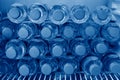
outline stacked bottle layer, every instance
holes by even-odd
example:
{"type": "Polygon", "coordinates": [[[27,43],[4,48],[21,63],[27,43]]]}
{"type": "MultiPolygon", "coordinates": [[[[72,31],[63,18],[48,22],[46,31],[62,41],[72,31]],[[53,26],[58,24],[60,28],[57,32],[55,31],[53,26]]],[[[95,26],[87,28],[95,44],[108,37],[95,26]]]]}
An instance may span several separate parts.
{"type": "Polygon", "coordinates": [[[96,9],[93,13],[90,13],[88,8],[86,6],[82,5],[76,5],[74,6],[70,9],[68,9],[66,5],[56,5],[51,8],[49,8],[45,5],[35,3],[28,8],[22,4],[13,4],[7,14],[7,18],[2,16],[2,13],[0,13],[1,20],[0,23],[0,58],[1,56],[0,65],[0,72],[1,74],[5,74],[9,72],[15,72],[20,74],[24,76],[31,75],[33,75],[37,73],[41,73],[45,75],[48,75],[53,74],[58,72],[63,73],[69,75],[76,73],[84,73],[88,75],[98,75],[105,72],[112,73],[120,73],[120,57],[119,52],[120,42],[119,44],[120,38],[120,28],[117,24],[113,17],[112,18],[113,15],[108,7],[104,6],[101,6],[96,9]]]}

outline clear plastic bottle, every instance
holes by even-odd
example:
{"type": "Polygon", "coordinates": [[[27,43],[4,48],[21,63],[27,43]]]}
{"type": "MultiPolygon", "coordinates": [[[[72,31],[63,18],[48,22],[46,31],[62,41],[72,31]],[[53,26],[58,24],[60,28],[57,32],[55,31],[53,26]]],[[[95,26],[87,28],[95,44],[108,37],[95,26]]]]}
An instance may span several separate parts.
{"type": "Polygon", "coordinates": [[[74,23],[70,22],[68,22],[60,26],[60,33],[63,38],[67,40],[70,40],[75,38],[78,34],[78,30],[76,29],[78,29],[78,25],[74,23]]]}
{"type": "Polygon", "coordinates": [[[99,75],[102,71],[102,67],[103,65],[101,61],[98,57],[94,56],[87,56],[87,57],[83,59],[81,63],[82,63],[81,66],[82,64],[82,69],[85,74],[90,75],[99,75]]]}
{"type": "Polygon", "coordinates": [[[100,57],[104,56],[109,50],[109,45],[107,41],[106,41],[102,38],[95,38],[91,43],[91,48],[94,52],[94,55],[96,55],[100,57]]]}
{"type": "Polygon", "coordinates": [[[49,45],[50,43],[50,52],[53,57],[58,57],[65,56],[67,54],[68,50],[68,45],[67,41],[61,38],[57,38],[52,41],[50,41],[49,45]]]}
{"type": "Polygon", "coordinates": [[[100,25],[104,25],[109,23],[110,21],[111,19],[112,21],[112,16],[110,8],[109,8],[105,6],[99,6],[101,7],[97,7],[97,8],[92,14],[92,18],[94,22],[100,25]]]}
{"type": "Polygon", "coordinates": [[[15,4],[12,4],[10,9],[7,14],[9,20],[14,23],[20,23],[24,21],[26,19],[27,15],[27,9],[25,5],[17,3],[13,3],[15,4]]]}
{"type": "Polygon", "coordinates": [[[120,0],[110,0],[108,5],[109,7],[110,9],[111,7],[112,17],[115,22],[116,21],[119,26],[120,26],[120,0]]]}
{"type": "Polygon", "coordinates": [[[44,57],[48,52],[48,46],[46,42],[41,39],[32,39],[29,43],[29,47],[28,51],[29,55],[33,58],[37,58],[44,57]]]}
{"type": "Polygon", "coordinates": [[[67,6],[63,5],[54,5],[50,11],[49,16],[50,21],[54,23],[54,24],[58,24],[59,25],[63,24],[68,21],[69,17],[69,12],[67,6]]]}
{"type": "Polygon", "coordinates": [[[26,46],[24,42],[20,40],[14,39],[11,40],[6,44],[5,49],[5,53],[7,58],[12,59],[19,59],[23,58],[26,53],[26,46]]]}
{"type": "Polygon", "coordinates": [[[73,22],[80,24],[85,23],[89,18],[90,14],[89,10],[86,6],[80,5],[76,5],[72,7],[70,13],[71,18],[73,22]]]}
{"type": "Polygon", "coordinates": [[[71,41],[69,46],[71,51],[69,52],[73,52],[71,53],[75,56],[79,56],[82,57],[87,55],[90,50],[89,51],[89,46],[87,42],[88,41],[84,41],[86,40],[82,38],[77,38],[71,41]]]}
{"type": "Polygon", "coordinates": [[[70,75],[76,72],[77,72],[78,68],[78,66],[77,61],[73,58],[75,57],[68,57],[66,58],[60,58],[60,63],[59,67],[61,68],[62,72],[68,75],[70,75]]]}
{"type": "Polygon", "coordinates": [[[96,38],[99,34],[100,28],[100,26],[96,24],[92,21],[88,21],[90,22],[87,22],[83,24],[82,25],[82,26],[79,33],[80,33],[80,34],[83,38],[88,40],[96,38]]]}
{"type": "Polygon", "coordinates": [[[114,42],[120,40],[120,35],[119,37],[120,33],[120,27],[114,22],[112,22],[102,27],[101,34],[104,39],[109,42],[114,42]]]}
{"type": "Polygon", "coordinates": [[[36,60],[32,59],[30,59],[26,58],[26,59],[21,60],[18,62],[18,66],[17,64],[19,74],[23,76],[33,75],[37,72],[38,66],[38,64],[36,60]]]}
{"type": "Polygon", "coordinates": [[[38,34],[37,26],[31,22],[27,21],[26,21],[22,23],[21,23],[18,28],[17,30],[17,34],[19,38],[20,39],[24,40],[28,40],[33,38],[36,37],[34,36],[38,34]]]}
{"type": "Polygon", "coordinates": [[[110,52],[108,54],[104,56],[102,60],[104,65],[104,71],[110,73],[114,73],[115,74],[120,73],[120,58],[116,53],[110,52]]]}
{"type": "Polygon", "coordinates": [[[49,75],[58,70],[58,61],[57,60],[52,58],[47,58],[46,56],[46,58],[40,61],[39,66],[40,64],[41,73],[45,75],[49,75]]]}
{"type": "Polygon", "coordinates": [[[16,27],[15,29],[16,25],[15,24],[10,22],[8,19],[5,19],[1,21],[0,24],[1,28],[0,26],[0,32],[4,40],[5,39],[12,39],[17,37],[16,33],[15,35],[15,31],[16,27]]]}
{"type": "Polygon", "coordinates": [[[53,22],[46,21],[48,22],[43,22],[45,23],[41,24],[40,28],[39,33],[41,37],[42,38],[46,40],[51,40],[57,37],[58,33],[58,26],[52,23],[53,22]]]}
{"type": "Polygon", "coordinates": [[[48,6],[37,3],[35,3],[30,6],[28,14],[29,20],[33,22],[34,23],[39,24],[45,21],[46,20],[47,20],[49,12],[47,7],[48,6]]]}

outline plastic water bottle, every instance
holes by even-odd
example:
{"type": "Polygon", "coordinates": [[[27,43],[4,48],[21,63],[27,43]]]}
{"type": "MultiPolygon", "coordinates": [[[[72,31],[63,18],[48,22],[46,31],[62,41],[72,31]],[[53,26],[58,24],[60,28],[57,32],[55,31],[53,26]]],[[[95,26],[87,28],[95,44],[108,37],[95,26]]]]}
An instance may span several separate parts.
{"type": "Polygon", "coordinates": [[[88,21],[90,22],[87,22],[83,24],[82,25],[82,26],[79,33],[80,33],[80,34],[83,38],[88,40],[93,39],[97,37],[100,30],[100,26],[96,24],[92,21],[88,21]]]}
{"type": "Polygon", "coordinates": [[[101,7],[97,7],[97,9],[93,12],[92,17],[93,21],[98,24],[100,25],[104,25],[109,23],[112,18],[111,10],[107,7],[105,6],[99,6],[101,7]]]}
{"type": "Polygon", "coordinates": [[[58,61],[55,59],[50,58],[47,58],[43,59],[41,62],[40,60],[39,66],[40,64],[41,73],[45,75],[49,75],[56,71],[57,71],[58,67],[58,61]]]}
{"type": "Polygon", "coordinates": [[[20,75],[24,76],[33,75],[35,74],[38,68],[38,66],[37,62],[33,59],[29,59],[25,58],[27,59],[21,60],[19,61],[17,67],[18,67],[18,71],[20,75]]]}
{"type": "Polygon", "coordinates": [[[78,31],[77,28],[78,30],[78,25],[74,23],[70,22],[66,22],[68,23],[63,24],[61,27],[60,31],[61,35],[64,39],[69,40],[73,39],[78,35],[78,31]]]}
{"type": "Polygon", "coordinates": [[[8,73],[16,73],[17,71],[17,69],[16,62],[12,60],[5,59],[1,58],[3,59],[0,59],[0,74],[4,75],[8,73]],[[14,67],[14,68],[13,69],[13,67],[14,67]]]}
{"type": "Polygon", "coordinates": [[[101,56],[105,55],[109,50],[109,45],[107,41],[106,41],[102,38],[95,38],[91,43],[91,47],[94,52],[94,55],[96,55],[100,57],[101,56]]]}
{"type": "Polygon", "coordinates": [[[48,50],[48,46],[46,42],[40,39],[34,39],[29,42],[29,47],[28,51],[29,55],[33,58],[38,58],[43,57],[47,54],[48,50]]]}
{"type": "Polygon", "coordinates": [[[89,10],[86,6],[80,5],[76,5],[72,7],[70,13],[72,21],[79,24],[85,23],[89,18],[90,14],[89,10]]]}
{"type": "Polygon", "coordinates": [[[100,61],[98,57],[94,56],[89,56],[85,58],[84,58],[81,65],[82,65],[82,68],[83,72],[87,74],[88,75],[99,75],[102,71],[102,67],[103,65],[101,61],[100,61]]]}
{"type": "Polygon", "coordinates": [[[69,47],[70,45],[70,49],[73,55],[76,56],[81,56],[79,57],[86,56],[88,54],[89,50],[89,46],[87,42],[88,41],[86,41],[82,38],[77,38],[71,41],[69,47]]]}
{"type": "Polygon", "coordinates": [[[107,41],[112,42],[118,41],[120,38],[119,34],[120,36],[120,27],[114,22],[112,22],[102,27],[102,29],[101,34],[103,38],[107,41]]]}
{"type": "Polygon", "coordinates": [[[68,49],[68,45],[67,41],[61,38],[57,38],[55,39],[49,43],[50,45],[50,52],[53,57],[58,57],[65,56],[67,53],[68,49]]]}
{"type": "Polygon", "coordinates": [[[50,21],[51,21],[55,24],[61,25],[62,24],[63,24],[68,21],[69,17],[69,12],[67,6],[63,5],[54,5],[50,11],[49,15],[50,21]]]}
{"type": "Polygon", "coordinates": [[[59,58],[61,59],[60,62],[60,67],[63,72],[68,75],[70,75],[76,72],[77,72],[78,68],[78,66],[77,61],[72,57],[67,58],[69,57],[65,58],[59,58]]]}
{"type": "Polygon", "coordinates": [[[40,35],[43,39],[47,40],[51,40],[57,37],[58,33],[58,26],[48,21],[44,23],[40,26],[40,35]]]}
{"type": "Polygon", "coordinates": [[[119,26],[120,26],[120,0],[110,0],[109,3],[109,5],[108,5],[111,9],[111,11],[113,15],[112,14],[113,17],[113,21],[114,19],[119,26]]]}
{"type": "Polygon", "coordinates": [[[14,39],[11,40],[6,44],[5,49],[5,53],[7,58],[12,59],[19,59],[23,58],[26,53],[26,46],[24,42],[20,40],[14,39]]]}
{"type": "Polygon", "coordinates": [[[104,68],[105,72],[114,73],[114,74],[119,73],[120,73],[120,58],[116,53],[110,52],[106,55],[105,55],[103,59],[101,60],[103,60],[104,68]]]}
{"type": "Polygon", "coordinates": [[[46,19],[47,21],[48,15],[48,9],[46,5],[42,5],[38,3],[35,3],[30,6],[28,16],[30,21],[32,21],[34,23],[39,24],[45,21],[46,19]]]}
{"type": "Polygon", "coordinates": [[[15,30],[16,25],[12,23],[7,19],[4,20],[3,19],[0,23],[1,28],[0,26],[0,32],[4,40],[5,39],[11,39],[16,37],[15,30]]]}
{"type": "Polygon", "coordinates": [[[20,39],[24,40],[28,40],[35,37],[35,34],[36,36],[38,32],[37,31],[37,26],[34,24],[28,21],[21,23],[18,28],[17,30],[17,34],[19,38],[20,39]]]}
{"type": "Polygon", "coordinates": [[[25,6],[22,4],[16,3],[12,5],[10,10],[8,11],[7,15],[10,21],[14,23],[20,23],[24,21],[26,19],[27,15],[27,10],[26,6],[25,6]]]}

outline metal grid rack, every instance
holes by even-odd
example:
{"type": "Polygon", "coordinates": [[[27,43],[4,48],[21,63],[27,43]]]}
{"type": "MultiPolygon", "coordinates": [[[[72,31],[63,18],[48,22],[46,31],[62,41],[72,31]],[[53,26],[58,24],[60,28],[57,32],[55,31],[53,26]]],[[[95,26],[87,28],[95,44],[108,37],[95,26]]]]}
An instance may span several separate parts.
{"type": "Polygon", "coordinates": [[[68,75],[57,74],[59,75],[55,74],[47,76],[44,75],[39,73],[31,76],[22,76],[18,74],[13,73],[11,74],[7,73],[9,74],[1,75],[0,76],[0,80],[120,80],[120,74],[115,74],[109,73],[111,74],[105,73],[101,74],[97,76],[88,76],[82,73],[77,73],[72,75],[66,76],[68,75]]]}

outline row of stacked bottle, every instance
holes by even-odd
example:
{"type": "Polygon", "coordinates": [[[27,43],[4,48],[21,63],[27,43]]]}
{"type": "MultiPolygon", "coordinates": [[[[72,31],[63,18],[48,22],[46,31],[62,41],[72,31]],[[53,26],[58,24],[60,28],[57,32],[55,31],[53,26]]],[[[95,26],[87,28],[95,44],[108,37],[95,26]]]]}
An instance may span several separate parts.
{"type": "MultiPolygon", "coordinates": [[[[46,5],[36,4],[31,5],[30,9],[26,8],[23,4],[13,4],[7,14],[7,17],[1,18],[0,25],[0,58],[1,56],[0,65],[0,73],[3,74],[10,72],[17,72],[24,76],[31,75],[32,75],[39,72],[46,75],[49,75],[53,73],[59,72],[64,73],[70,75],[70,74],[82,72],[89,75],[98,75],[103,72],[116,73],[120,73],[120,58],[119,60],[120,55],[119,51],[120,43],[119,44],[120,36],[120,28],[112,17],[112,13],[111,13],[110,9],[104,6],[98,7],[94,12],[90,14],[89,9],[86,7],[82,5],[78,5],[74,6],[69,10],[65,5],[56,5],[54,6],[50,9],[48,9],[46,5]]],[[[0,16],[3,17],[1,12],[0,16]]]]}
{"type": "Polygon", "coordinates": [[[70,57],[70,56],[66,58],[67,57],[62,57],[58,59],[59,58],[53,58],[47,57],[39,59],[32,59],[27,57],[23,59],[17,60],[1,59],[0,62],[0,74],[4,74],[2,75],[9,73],[16,73],[16,74],[18,73],[23,76],[29,76],[39,73],[46,75],[49,75],[59,73],[64,74],[69,76],[70,75],[76,73],[83,73],[87,75],[91,75],[96,76],[102,73],[113,73],[115,74],[120,73],[120,61],[119,56],[114,53],[110,52],[112,53],[110,53],[102,58],[102,61],[99,57],[91,55],[84,57],[82,60],[78,58],[72,57],[70,57]]]}

